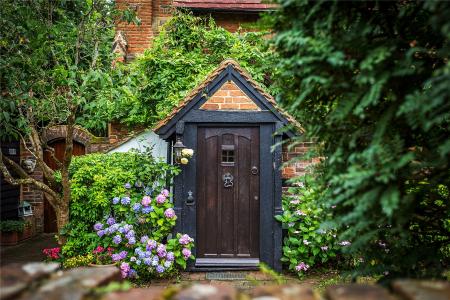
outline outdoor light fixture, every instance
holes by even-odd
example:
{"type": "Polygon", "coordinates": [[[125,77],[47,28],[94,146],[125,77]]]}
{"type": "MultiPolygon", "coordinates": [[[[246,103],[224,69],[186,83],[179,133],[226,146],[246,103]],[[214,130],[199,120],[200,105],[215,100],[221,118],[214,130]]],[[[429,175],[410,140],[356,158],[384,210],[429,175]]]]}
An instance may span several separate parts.
{"type": "Polygon", "coordinates": [[[176,164],[180,164],[182,159],[182,152],[186,147],[182,142],[180,137],[177,137],[176,143],[173,145],[173,149],[175,158],[175,162],[176,164]]]}
{"type": "Polygon", "coordinates": [[[25,201],[23,201],[23,202],[18,208],[18,213],[19,217],[21,217],[33,215],[32,208],[32,207],[29,202],[25,201]]]}

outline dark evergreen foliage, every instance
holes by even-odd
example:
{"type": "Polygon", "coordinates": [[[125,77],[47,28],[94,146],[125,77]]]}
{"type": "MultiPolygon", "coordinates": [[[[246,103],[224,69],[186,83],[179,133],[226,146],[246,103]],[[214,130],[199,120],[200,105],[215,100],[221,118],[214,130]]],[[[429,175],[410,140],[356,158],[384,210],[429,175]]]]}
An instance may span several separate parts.
{"type": "Polygon", "coordinates": [[[390,276],[440,276],[442,269],[448,267],[450,227],[449,190],[450,180],[449,164],[450,154],[449,122],[450,112],[450,65],[448,60],[450,43],[450,3],[442,1],[374,1],[366,2],[281,0],[281,9],[276,17],[276,47],[282,58],[280,84],[285,87],[279,99],[285,107],[301,121],[309,138],[319,139],[319,155],[325,158],[319,169],[318,176],[327,192],[322,199],[329,205],[337,205],[333,226],[342,231],[341,238],[352,240],[351,252],[364,259],[358,274],[384,274],[390,276]]]}

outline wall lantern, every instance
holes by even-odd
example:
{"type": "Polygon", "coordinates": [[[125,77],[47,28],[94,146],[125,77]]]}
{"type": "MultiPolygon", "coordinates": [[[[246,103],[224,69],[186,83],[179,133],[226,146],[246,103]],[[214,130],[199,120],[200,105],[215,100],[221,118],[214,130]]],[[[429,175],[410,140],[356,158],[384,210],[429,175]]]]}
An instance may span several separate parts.
{"type": "Polygon", "coordinates": [[[23,160],[22,159],[22,164],[21,164],[24,170],[29,174],[33,173],[35,169],[36,165],[36,160],[32,158],[28,158],[23,160]]]}
{"type": "Polygon", "coordinates": [[[23,203],[19,205],[18,209],[18,213],[19,217],[29,216],[33,215],[32,208],[32,207],[29,202],[25,201],[23,201],[23,203]]]}
{"type": "Polygon", "coordinates": [[[182,142],[180,137],[177,137],[176,143],[173,145],[173,149],[175,158],[175,162],[176,164],[180,164],[182,161],[182,152],[186,147],[182,142]]]}

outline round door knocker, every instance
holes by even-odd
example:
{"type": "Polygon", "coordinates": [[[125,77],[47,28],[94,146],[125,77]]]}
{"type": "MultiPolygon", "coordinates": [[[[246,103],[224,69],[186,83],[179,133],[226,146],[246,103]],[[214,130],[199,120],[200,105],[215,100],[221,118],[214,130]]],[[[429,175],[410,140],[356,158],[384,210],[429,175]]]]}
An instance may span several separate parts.
{"type": "Polygon", "coordinates": [[[253,166],[251,169],[251,174],[253,175],[257,175],[259,170],[258,169],[256,166],[253,166]]]}
{"type": "Polygon", "coordinates": [[[224,173],[226,174],[223,174],[222,178],[224,182],[224,187],[227,188],[232,187],[233,185],[233,179],[234,179],[233,175],[229,173],[224,173]]]}

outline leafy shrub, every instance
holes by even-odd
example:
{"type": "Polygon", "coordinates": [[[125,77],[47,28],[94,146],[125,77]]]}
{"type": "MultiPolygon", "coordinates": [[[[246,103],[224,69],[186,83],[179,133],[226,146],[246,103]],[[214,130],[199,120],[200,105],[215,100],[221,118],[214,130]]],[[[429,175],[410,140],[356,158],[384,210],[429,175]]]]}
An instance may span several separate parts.
{"type": "Polygon", "coordinates": [[[264,38],[265,32],[245,32],[231,33],[215,24],[212,18],[197,17],[187,13],[176,12],[174,16],[163,27],[159,36],[153,40],[152,46],[130,63],[118,66],[115,70],[114,84],[115,90],[106,90],[100,93],[100,97],[104,97],[106,102],[110,102],[112,97],[114,111],[112,117],[130,125],[142,125],[151,124],[167,116],[180,101],[215,68],[225,59],[232,58],[238,61],[252,76],[255,80],[269,88],[277,71],[273,66],[274,60],[274,53],[266,44],[264,38]]]}
{"type": "Polygon", "coordinates": [[[103,222],[96,223],[93,227],[100,239],[103,247],[113,248],[112,261],[120,264],[121,273],[124,278],[145,278],[155,276],[161,277],[173,274],[179,268],[185,269],[187,259],[192,258],[191,251],[194,242],[189,236],[178,234],[177,238],[164,241],[175,224],[176,216],[169,198],[169,191],[164,189],[158,194],[149,189],[145,189],[141,186],[136,187],[125,183],[126,193],[112,199],[114,217],[109,217],[103,222]]]}
{"type": "Polygon", "coordinates": [[[23,232],[26,225],[26,222],[22,220],[3,220],[5,221],[0,221],[0,231],[3,232],[23,232]]]}
{"type": "Polygon", "coordinates": [[[276,219],[282,223],[286,233],[283,243],[283,256],[281,260],[287,264],[289,269],[297,273],[301,276],[312,267],[316,265],[323,265],[336,257],[340,251],[342,247],[348,245],[349,241],[342,241],[338,244],[337,231],[332,229],[324,229],[324,224],[332,215],[333,207],[324,207],[319,200],[323,192],[311,177],[298,178],[300,187],[290,187],[287,194],[283,195],[282,201],[283,211],[283,215],[276,216],[276,219]]]}
{"type": "Polygon", "coordinates": [[[70,257],[77,255],[81,255],[92,252],[99,244],[100,239],[92,230],[92,226],[97,222],[115,213],[110,201],[117,195],[123,195],[127,190],[122,183],[127,182],[149,190],[157,189],[161,190],[179,171],[177,167],[169,165],[164,162],[157,161],[148,153],[130,152],[126,153],[100,154],[91,154],[74,158],[70,166],[71,184],[70,222],[64,231],[67,241],[62,250],[65,256],[70,257]]]}

